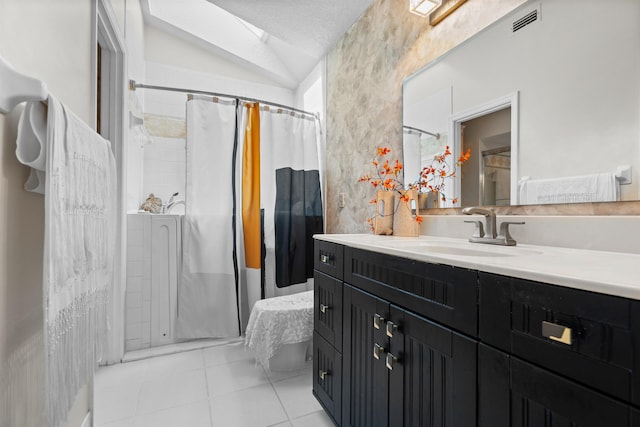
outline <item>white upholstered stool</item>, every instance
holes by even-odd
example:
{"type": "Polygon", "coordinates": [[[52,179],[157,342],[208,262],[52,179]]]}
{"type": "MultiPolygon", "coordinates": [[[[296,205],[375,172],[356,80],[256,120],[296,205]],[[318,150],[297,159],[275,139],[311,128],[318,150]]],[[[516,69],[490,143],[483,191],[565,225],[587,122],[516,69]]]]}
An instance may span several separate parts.
{"type": "Polygon", "coordinates": [[[301,293],[262,300],[256,302],[251,312],[246,331],[245,344],[255,351],[257,361],[265,367],[275,371],[286,371],[302,369],[307,359],[307,354],[313,334],[313,290],[301,293]]]}

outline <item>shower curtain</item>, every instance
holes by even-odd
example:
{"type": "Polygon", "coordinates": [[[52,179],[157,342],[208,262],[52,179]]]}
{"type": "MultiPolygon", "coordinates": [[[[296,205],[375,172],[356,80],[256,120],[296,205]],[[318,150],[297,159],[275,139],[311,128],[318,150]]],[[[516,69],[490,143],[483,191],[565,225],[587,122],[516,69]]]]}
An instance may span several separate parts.
{"type": "Polygon", "coordinates": [[[251,307],[259,299],[311,289],[313,273],[313,234],[323,232],[323,216],[318,154],[318,123],[316,118],[248,103],[192,96],[187,103],[187,179],[186,210],[183,226],[183,265],[178,297],[177,336],[183,338],[220,337],[238,336],[246,325],[251,307]]]}
{"type": "Polygon", "coordinates": [[[311,289],[311,284],[307,280],[313,277],[313,234],[323,233],[323,218],[319,171],[317,119],[277,109],[270,109],[265,107],[260,115],[261,173],[261,191],[264,214],[264,247],[265,245],[263,296],[270,297],[295,293],[311,289]]]}
{"type": "Polygon", "coordinates": [[[181,278],[178,293],[176,336],[180,338],[225,337],[239,336],[239,306],[237,272],[234,256],[234,241],[233,217],[235,197],[233,186],[235,171],[237,136],[236,101],[214,100],[210,98],[193,96],[187,101],[186,206],[183,222],[183,256],[181,278]]]}

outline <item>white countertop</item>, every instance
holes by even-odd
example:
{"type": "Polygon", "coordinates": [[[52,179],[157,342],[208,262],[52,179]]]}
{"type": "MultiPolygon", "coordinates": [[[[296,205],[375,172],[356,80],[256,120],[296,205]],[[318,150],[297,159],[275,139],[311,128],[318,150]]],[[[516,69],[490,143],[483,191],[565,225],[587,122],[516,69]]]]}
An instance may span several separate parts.
{"type": "Polygon", "coordinates": [[[424,236],[412,237],[381,236],[366,234],[323,234],[313,236],[317,239],[353,247],[426,262],[449,265],[563,286],[640,300],[640,255],[623,253],[518,244],[513,247],[471,243],[464,239],[424,236]]]}

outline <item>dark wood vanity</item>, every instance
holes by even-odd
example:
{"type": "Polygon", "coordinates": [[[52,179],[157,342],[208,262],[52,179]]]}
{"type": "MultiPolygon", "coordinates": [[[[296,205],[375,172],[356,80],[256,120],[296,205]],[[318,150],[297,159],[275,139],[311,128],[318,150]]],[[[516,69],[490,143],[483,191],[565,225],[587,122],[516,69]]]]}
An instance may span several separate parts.
{"type": "Polygon", "coordinates": [[[414,260],[316,239],[315,248],[315,284],[313,393],[338,426],[419,426],[486,427],[547,426],[640,427],[640,301],[456,267],[414,260]]]}

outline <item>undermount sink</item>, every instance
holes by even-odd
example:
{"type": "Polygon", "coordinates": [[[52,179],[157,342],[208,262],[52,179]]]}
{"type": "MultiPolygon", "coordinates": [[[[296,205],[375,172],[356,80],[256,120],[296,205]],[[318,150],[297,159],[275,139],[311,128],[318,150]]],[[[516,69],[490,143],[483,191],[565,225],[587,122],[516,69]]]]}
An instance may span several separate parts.
{"type": "Polygon", "coordinates": [[[538,255],[542,252],[530,249],[511,246],[498,246],[475,243],[434,242],[413,242],[409,241],[401,242],[393,242],[393,246],[399,249],[421,252],[444,254],[458,256],[481,257],[510,257],[532,255],[538,255]]]}

